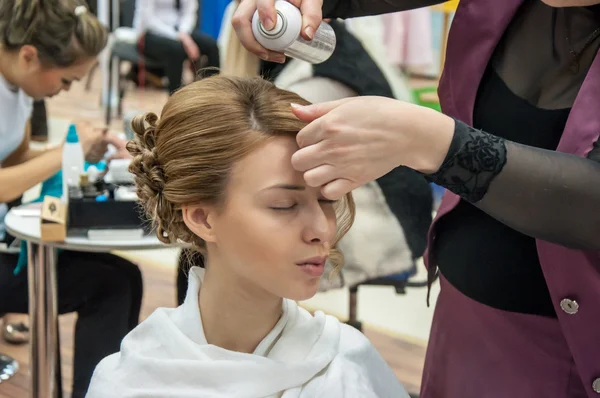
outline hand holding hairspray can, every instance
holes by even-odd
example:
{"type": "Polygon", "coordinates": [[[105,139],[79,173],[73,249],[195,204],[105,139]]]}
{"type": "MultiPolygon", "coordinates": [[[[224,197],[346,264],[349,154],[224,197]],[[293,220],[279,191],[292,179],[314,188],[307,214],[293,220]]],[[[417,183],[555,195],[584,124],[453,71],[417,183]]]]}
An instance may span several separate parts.
{"type": "Polygon", "coordinates": [[[290,3],[283,0],[277,0],[275,6],[277,13],[277,20],[275,26],[272,30],[267,30],[260,22],[257,10],[254,15],[252,21],[252,27],[253,33],[256,39],[261,45],[267,49],[283,53],[287,56],[306,61],[313,64],[321,63],[327,60],[334,51],[336,43],[336,38],[334,30],[329,24],[322,22],[316,31],[312,40],[308,41],[301,37],[302,17],[300,10],[290,3]]]}

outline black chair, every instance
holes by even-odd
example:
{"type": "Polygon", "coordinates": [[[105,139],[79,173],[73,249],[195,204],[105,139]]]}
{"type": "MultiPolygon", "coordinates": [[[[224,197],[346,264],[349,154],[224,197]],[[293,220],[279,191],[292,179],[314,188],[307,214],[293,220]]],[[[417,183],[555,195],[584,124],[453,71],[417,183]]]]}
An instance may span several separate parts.
{"type": "MultiPolygon", "coordinates": [[[[358,301],[358,291],[360,286],[391,286],[395,288],[397,294],[406,294],[406,288],[421,288],[429,286],[427,281],[413,281],[409,280],[417,273],[416,264],[413,268],[406,272],[365,281],[349,287],[349,318],[346,323],[362,332],[362,323],[358,319],[357,313],[358,301]]],[[[434,202],[434,209],[437,209],[445,190],[431,183],[434,202]]],[[[419,398],[418,394],[411,393],[408,395],[412,398],[419,398]]],[[[437,273],[434,281],[440,276],[437,273]]]]}
{"type": "MultiPolygon", "coordinates": [[[[349,318],[346,324],[353,327],[362,332],[362,322],[359,321],[357,316],[358,296],[358,291],[360,286],[391,286],[395,288],[397,294],[406,294],[406,288],[421,288],[427,286],[427,281],[411,281],[410,278],[416,274],[416,266],[415,266],[407,272],[374,279],[359,283],[349,287],[349,318]]],[[[409,393],[410,398],[419,398],[419,394],[413,393],[409,393]]]]}
{"type": "Polygon", "coordinates": [[[360,331],[362,331],[362,323],[358,319],[357,311],[358,303],[358,293],[360,286],[393,286],[397,294],[406,294],[406,288],[421,288],[427,286],[427,281],[411,281],[410,278],[414,276],[417,270],[415,265],[409,270],[405,272],[388,276],[365,281],[349,287],[349,315],[348,320],[346,323],[360,331]]]}
{"type": "MultiPolygon", "coordinates": [[[[7,211],[10,211],[12,208],[20,206],[22,203],[22,197],[19,197],[11,202],[7,203],[7,211]]],[[[10,235],[11,234],[6,233],[3,240],[0,241],[0,243],[5,243],[8,247],[13,242],[15,238],[10,235]]]]}
{"type": "MultiPolygon", "coordinates": [[[[412,281],[411,279],[417,272],[416,264],[414,262],[418,259],[414,258],[412,267],[409,271],[365,281],[349,287],[349,317],[347,324],[354,327],[362,332],[362,324],[358,319],[357,313],[358,299],[358,293],[359,287],[368,285],[375,286],[391,286],[395,288],[397,294],[406,294],[406,288],[418,288],[427,287],[427,281],[412,281]]],[[[444,189],[434,184],[430,184],[433,197],[433,210],[437,210],[442,197],[445,191],[444,189]]]]}

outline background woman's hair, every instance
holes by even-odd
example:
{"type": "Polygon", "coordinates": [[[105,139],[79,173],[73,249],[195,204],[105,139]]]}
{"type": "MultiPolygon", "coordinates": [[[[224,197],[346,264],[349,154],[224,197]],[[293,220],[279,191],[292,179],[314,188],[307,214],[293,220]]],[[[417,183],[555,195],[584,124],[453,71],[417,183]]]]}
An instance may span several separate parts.
{"type": "MultiPolygon", "coordinates": [[[[306,125],[292,114],[290,103],[309,104],[295,94],[278,88],[261,78],[239,78],[215,76],[190,84],[173,94],[166,103],[159,120],[156,114],[149,113],[136,117],[131,124],[137,138],[128,144],[128,149],[134,157],[129,170],[135,175],[138,195],[147,214],[152,221],[160,240],[166,243],[174,243],[181,241],[192,244],[196,250],[205,253],[205,242],[188,229],[183,220],[182,206],[204,203],[220,206],[225,205],[227,185],[233,165],[274,136],[294,136],[306,125]]],[[[338,229],[330,259],[337,270],[343,263],[343,256],[334,246],[353,224],[355,210],[352,196],[349,194],[336,204],[338,229]]]]}
{"type": "MultiPolygon", "coordinates": [[[[226,76],[245,77],[249,77],[258,76],[260,71],[260,59],[254,54],[248,51],[241,43],[234,29],[230,28],[227,40],[226,55],[225,54],[224,64],[221,68],[221,74],[226,76]]],[[[239,1],[235,1],[235,7],[239,6],[239,1]]]]}
{"type": "Polygon", "coordinates": [[[42,64],[49,67],[68,67],[83,59],[97,56],[105,48],[108,38],[108,31],[99,21],[96,16],[89,11],[75,14],[75,9],[80,6],[88,7],[84,0],[0,0],[0,46],[6,51],[12,51],[20,49],[23,45],[31,45],[36,47],[42,64]]]}

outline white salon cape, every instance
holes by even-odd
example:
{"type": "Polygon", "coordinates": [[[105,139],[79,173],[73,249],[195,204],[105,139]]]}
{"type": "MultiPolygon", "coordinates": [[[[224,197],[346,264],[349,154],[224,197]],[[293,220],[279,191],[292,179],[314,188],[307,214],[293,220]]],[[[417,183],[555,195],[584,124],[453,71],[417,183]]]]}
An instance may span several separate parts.
{"type": "Polygon", "coordinates": [[[123,339],[120,352],[103,359],[95,370],[87,396],[87,398],[263,398],[342,398],[409,398],[393,372],[363,334],[351,327],[340,323],[336,318],[318,312],[313,316],[290,300],[284,300],[282,318],[258,346],[253,354],[234,352],[207,343],[203,331],[198,304],[198,293],[201,286],[204,270],[195,266],[190,270],[188,291],[184,304],[176,309],[160,308],[123,339]]]}

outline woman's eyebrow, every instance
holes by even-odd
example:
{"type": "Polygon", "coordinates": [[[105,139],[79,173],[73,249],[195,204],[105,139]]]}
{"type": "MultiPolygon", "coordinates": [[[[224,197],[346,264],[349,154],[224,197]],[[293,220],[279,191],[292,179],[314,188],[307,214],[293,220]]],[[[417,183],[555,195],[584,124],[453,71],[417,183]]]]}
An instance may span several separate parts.
{"type": "Polygon", "coordinates": [[[267,190],[278,189],[292,190],[297,191],[301,191],[306,189],[305,186],[298,185],[292,184],[287,184],[283,183],[285,184],[276,184],[267,188],[263,189],[263,191],[267,190]]]}

